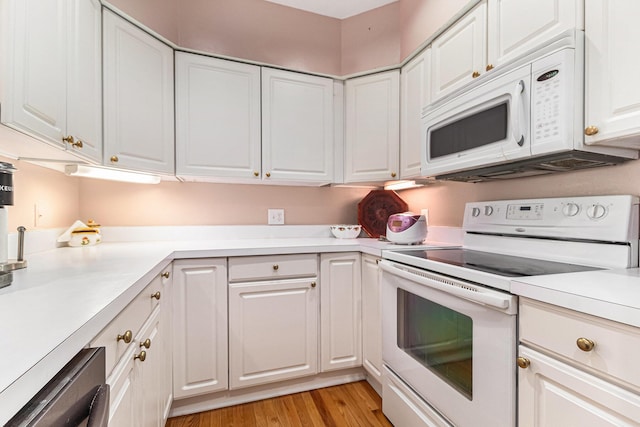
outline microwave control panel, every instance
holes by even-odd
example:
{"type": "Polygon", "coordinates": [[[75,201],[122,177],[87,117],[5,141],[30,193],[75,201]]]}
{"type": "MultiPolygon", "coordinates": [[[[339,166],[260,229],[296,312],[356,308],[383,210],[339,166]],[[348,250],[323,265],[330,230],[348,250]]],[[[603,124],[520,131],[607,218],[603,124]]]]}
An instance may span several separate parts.
{"type": "Polygon", "coordinates": [[[559,67],[550,69],[544,73],[533,76],[534,117],[533,130],[533,138],[535,142],[545,141],[551,139],[556,139],[561,135],[560,120],[562,97],[562,82],[566,77],[563,70],[559,67]]]}

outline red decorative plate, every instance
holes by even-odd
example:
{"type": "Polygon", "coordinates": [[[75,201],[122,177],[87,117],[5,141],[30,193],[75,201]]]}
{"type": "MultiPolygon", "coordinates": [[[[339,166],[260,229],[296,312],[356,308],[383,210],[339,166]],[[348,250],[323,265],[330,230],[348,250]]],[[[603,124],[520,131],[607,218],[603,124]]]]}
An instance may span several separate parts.
{"type": "Polygon", "coordinates": [[[370,237],[375,238],[386,235],[386,231],[387,221],[390,215],[408,211],[408,204],[397,195],[394,191],[388,190],[373,190],[358,203],[358,222],[370,237]]]}

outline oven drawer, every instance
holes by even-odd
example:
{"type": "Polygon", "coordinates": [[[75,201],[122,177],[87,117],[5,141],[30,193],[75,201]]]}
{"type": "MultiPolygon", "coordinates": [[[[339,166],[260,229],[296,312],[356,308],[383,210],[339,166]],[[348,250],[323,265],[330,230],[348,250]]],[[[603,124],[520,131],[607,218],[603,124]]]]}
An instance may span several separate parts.
{"type": "Polygon", "coordinates": [[[637,350],[640,346],[640,329],[616,322],[520,297],[520,324],[519,329],[520,341],[526,345],[543,349],[563,356],[575,364],[592,369],[596,373],[614,379],[623,384],[630,385],[640,390],[640,366],[637,362],[637,350]],[[583,351],[578,344],[578,339],[587,339],[595,344],[591,350],[588,349],[588,341],[582,341],[583,351]]]}
{"type": "Polygon", "coordinates": [[[317,254],[293,254],[291,255],[257,256],[243,257],[235,257],[229,258],[228,265],[230,282],[285,279],[299,277],[313,277],[318,275],[318,258],[317,254]]]}

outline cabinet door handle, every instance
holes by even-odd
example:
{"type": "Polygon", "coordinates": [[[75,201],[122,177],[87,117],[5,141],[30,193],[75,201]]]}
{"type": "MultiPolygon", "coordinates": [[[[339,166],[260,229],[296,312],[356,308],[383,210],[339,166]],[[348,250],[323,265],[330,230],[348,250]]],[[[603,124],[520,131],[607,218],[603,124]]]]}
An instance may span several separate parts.
{"type": "Polygon", "coordinates": [[[583,337],[576,339],[576,343],[579,349],[585,352],[589,352],[593,350],[595,346],[595,342],[589,339],[583,337]]]}
{"type": "Polygon", "coordinates": [[[480,76],[480,73],[478,71],[474,71],[472,74],[472,78],[476,78],[480,76]]]}
{"type": "Polygon", "coordinates": [[[279,270],[279,266],[278,264],[274,264],[272,267],[272,268],[274,271],[278,271],[279,270]]]}
{"type": "Polygon", "coordinates": [[[161,296],[161,295],[160,291],[156,291],[155,293],[151,294],[151,298],[153,299],[154,297],[156,300],[160,300],[161,296]]]}
{"type": "Polygon", "coordinates": [[[63,142],[69,143],[69,144],[73,145],[75,141],[74,137],[71,135],[65,136],[67,137],[62,138],[63,142]]]}
{"type": "Polygon", "coordinates": [[[120,335],[121,334],[117,335],[117,341],[123,340],[124,342],[128,344],[129,343],[132,341],[132,332],[131,330],[127,330],[124,334],[120,335]]]}
{"type": "Polygon", "coordinates": [[[111,157],[110,159],[111,163],[117,163],[119,160],[118,156],[114,156],[116,155],[112,156],[111,157]]]}
{"type": "Polygon", "coordinates": [[[257,177],[261,174],[257,171],[254,171],[253,174],[256,178],[257,177]]]}
{"type": "Polygon", "coordinates": [[[390,174],[392,178],[394,178],[398,175],[394,172],[390,172],[392,173],[390,174]]]}
{"type": "Polygon", "coordinates": [[[80,140],[76,140],[76,141],[71,143],[72,147],[79,149],[82,149],[83,147],[83,142],[80,140]]]}
{"type": "Polygon", "coordinates": [[[265,176],[268,178],[272,175],[271,174],[270,172],[266,172],[265,176]]]}
{"type": "Polygon", "coordinates": [[[316,282],[311,282],[311,287],[314,288],[318,285],[317,284],[316,282]]]}
{"type": "Polygon", "coordinates": [[[140,343],[140,347],[146,347],[144,348],[149,349],[151,346],[151,341],[148,337],[146,340],[140,343]]]}
{"type": "Polygon", "coordinates": [[[488,64],[486,67],[486,71],[489,71],[493,69],[495,67],[491,64],[488,64]]]}
{"type": "Polygon", "coordinates": [[[517,359],[517,363],[520,368],[525,369],[529,367],[530,365],[530,360],[524,357],[518,357],[517,359]]]}
{"type": "Polygon", "coordinates": [[[170,272],[166,271],[167,272],[163,272],[161,275],[163,278],[168,279],[170,276],[170,272]]]}
{"type": "Polygon", "coordinates": [[[594,126],[588,126],[585,130],[585,135],[590,136],[596,135],[599,131],[598,127],[594,126]]]}
{"type": "Polygon", "coordinates": [[[142,362],[144,362],[146,359],[146,351],[142,350],[139,354],[134,356],[134,360],[138,359],[142,362]]]}

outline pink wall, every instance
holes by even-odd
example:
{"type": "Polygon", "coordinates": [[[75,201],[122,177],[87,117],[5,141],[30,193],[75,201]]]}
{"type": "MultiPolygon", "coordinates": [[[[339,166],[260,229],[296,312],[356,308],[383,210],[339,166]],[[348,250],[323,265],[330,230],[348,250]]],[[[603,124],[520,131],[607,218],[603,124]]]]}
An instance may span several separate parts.
{"type": "Polygon", "coordinates": [[[180,3],[174,0],[108,0],[108,2],[128,15],[139,21],[162,36],[175,43],[178,41],[178,33],[179,23],[176,18],[176,13],[180,3]]]}
{"type": "Polygon", "coordinates": [[[341,28],[341,51],[342,63],[341,76],[397,64],[401,61],[400,54],[400,37],[401,33],[400,18],[400,2],[395,2],[361,14],[343,20],[341,28]]]}
{"type": "Polygon", "coordinates": [[[93,218],[103,225],[137,226],[144,225],[206,225],[267,224],[267,208],[285,208],[285,224],[313,224],[357,223],[357,204],[370,190],[352,188],[267,186],[257,185],[163,182],[158,185],[138,185],[88,179],[80,179],[80,196],[82,203],[79,214],[82,219],[93,218]]]}

